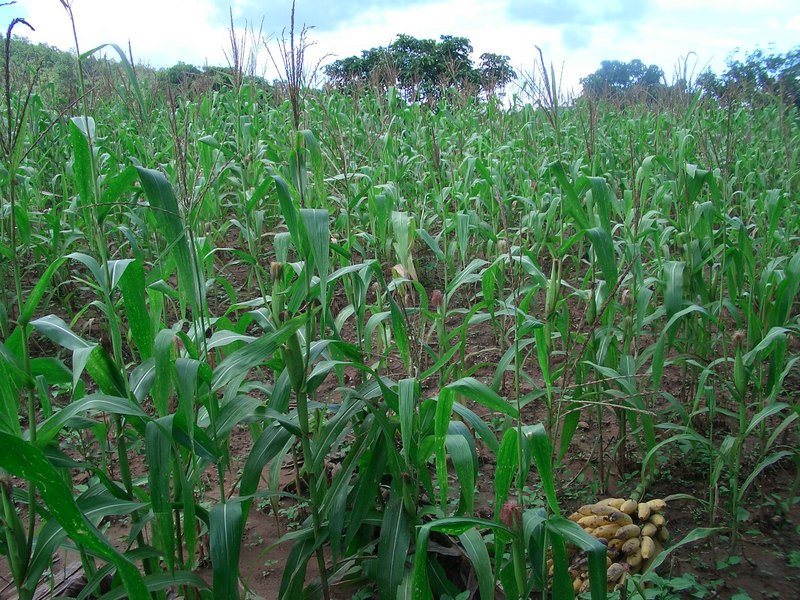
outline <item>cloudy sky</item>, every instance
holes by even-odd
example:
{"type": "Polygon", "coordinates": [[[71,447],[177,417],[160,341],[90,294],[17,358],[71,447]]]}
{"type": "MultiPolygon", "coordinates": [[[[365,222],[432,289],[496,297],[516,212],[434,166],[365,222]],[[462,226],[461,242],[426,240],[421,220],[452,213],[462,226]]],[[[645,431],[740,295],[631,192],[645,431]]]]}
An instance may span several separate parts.
{"type": "MultiPolygon", "coordinates": [[[[564,87],[577,88],[579,79],[598,68],[601,59],[631,60],[635,58],[661,66],[669,78],[684,57],[697,72],[709,67],[720,72],[728,55],[737,48],[748,51],[758,47],[784,52],[800,43],[800,2],[792,0],[297,0],[297,22],[313,26],[309,37],[316,42],[310,53],[314,59],[346,57],[375,46],[388,45],[399,32],[432,39],[444,34],[466,36],[472,41],[477,56],[486,51],[508,54],[517,70],[532,71],[536,45],[542,48],[546,59],[563,73],[564,87]]],[[[230,9],[238,28],[248,24],[263,28],[264,35],[277,34],[288,24],[291,0],[71,0],[82,51],[110,42],[126,47],[130,40],[135,59],[157,67],[183,63],[225,65],[230,9]]],[[[74,47],[71,28],[61,0],[18,0],[17,5],[0,8],[0,22],[4,30],[13,17],[24,16],[37,31],[24,34],[31,39],[67,49],[74,47]]],[[[265,56],[258,73],[271,76],[265,56]]]]}

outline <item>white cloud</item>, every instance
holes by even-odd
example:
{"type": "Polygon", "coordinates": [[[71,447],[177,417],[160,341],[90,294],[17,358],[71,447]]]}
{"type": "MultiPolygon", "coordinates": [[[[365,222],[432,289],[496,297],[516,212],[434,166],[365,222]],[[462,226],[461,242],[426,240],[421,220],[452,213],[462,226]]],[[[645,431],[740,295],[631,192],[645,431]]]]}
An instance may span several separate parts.
{"type": "MultiPolygon", "coordinates": [[[[161,66],[171,65],[180,60],[203,64],[205,60],[218,65],[222,60],[222,49],[226,40],[225,28],[210,24],[218,10],[213,0],[140,0],[133,2],[114,0],[73,0],[72,5],[81,52],[106,43],[115,43],[126,49],[130,40],[135,59],[161,66]]],[[[65,49],[75,49],[71,27],[67,13],[57,0],[29,0],[20,5],[25,9],[27,19],[37,31],[26,34],[32,41],[46,43],[65,49]]]]}
{"type": "MultiPolygon", "coordinates": [[[[800,11],[793,0],[764,0],[756,4],[749,0],[649,0],[647,10],[638,11],[633,19],[625,19],[619,7],[629,5],[630,0],[616,0],[608,10],[623,17],[593,23],[581,22],[578,14],[573,21],[551,26],[531,19],[512,18],[511,6],[522,7],[522,0],[419,0],[389,4],[383,0],[363,0],[358,11],[343,12],[335,25],[310,30],[310,38],[318,43],[308,53],[311,63],[328,54],[340,58],[360,53],[364,49],[389,44],[399,32],[432,39],[442,34],[465,36],[472,41],[477,56],[486,51],[508,54],[516,68],[530,71],[535,63],[537,45],[542,48],[546,60],[553,62],[558,73],[563,66],[564,87],[578,89],[579,79],[598,68],[601,60],[631,60],[635,58],[661,66],[669,76],[678,60],[694,51],[699,70],[709,64],[716,70],[723,68],[726,56],[738,47],[749,51],[759,46],[785,52],[797,44],[800,27],[800,11]]],[[[73,0],[79,39],[82,51],[110,41],[126,48],[130,39],[135,59],[157,66],[168,66],[180,61],[196,64],[226,64],[228,5],[232,8],[239,29],[245,16],[256,19],[262,5],[274,13],[283,6],[264,5],[260,0],[73,0]]],[[[68,49],[73,47],[71,28],[67,15],[56,0],[21,0],[17,6],[0,8],[0,17],[7,22],[22,11],[37,31],[27,35],[30,39],[68,49]]],[[[298,0],[298,5],[313,15],[313,0],[298,0]]],[[[277,21],[265,23],[265,34],[278,32],[277,21]]],[[[262,70],[269,78],[275,74],[266,69],[266,57],[262,56],[262,70]]],[[[322,20],[327,12],[316,12],[322,20]]],[[[580,5],[580,0],[565,3],[580,5]]]]}

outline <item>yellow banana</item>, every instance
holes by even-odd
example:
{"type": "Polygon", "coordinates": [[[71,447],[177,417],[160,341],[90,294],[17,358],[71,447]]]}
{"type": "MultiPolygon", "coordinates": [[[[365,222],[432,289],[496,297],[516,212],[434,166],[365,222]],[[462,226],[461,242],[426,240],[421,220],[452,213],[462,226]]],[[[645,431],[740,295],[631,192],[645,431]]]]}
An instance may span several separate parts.
{"type": "Polygon", "coordinates": [[[610,554],[621,549],[625,541],[625,540],[619,538],[619,532],[617,532],[614,539],[610,540],[608,544],[608,553],[610,554]]]}
{"type": "Polygon", "coordinates": [[[638,525],[632,524],[621,526],[615,535],[616,538],[624,541],[634,537],[638,537],[640,534],[640,529],[638,525]]]}
{"type": "Polygon", "coordinates": [[[646,503],[639,503],[637,508],[638,512],[638,516],[639,520],[644,521],[648,519],[650,515],[651,511],[650,506],[646,503]]]}
{"type": "Polygon", "coordinates": [[[607,582],[611,583],[619,580],[626,571],[626,567],[621,564],[617,562],[610,565],[607,570],[607,582]]]}
{"type": "Polygon", "coordinates": [[[657,535],[657,539],[660,541],[664,542],[668,541],[669,537],[669,532],[666,526],[663,526],[658,530],[657,535]]]}
{"type": "Polygon", "coordinates": [[[621,511],[616,511],[607,517],[610,522],[616,523],[622,526],[628,525],[632,524],[632,520],[631,516],[621,511]]]}
{"type": "Polygon", "coordinates": [[[621,511],[629,515],[634,514],[637,510],[638,504],[635,500],[629,499],[624,502],[620,507],[621,511]]]}
{"type": "Polygon", "coordinates": [[[622,548],[622,552],[627,555],[634,554],[640,550],[641,545],[641,541],[639,537],[629,538],[623,545],[622,548]]]}
{"type": "Polygon", "coordinates": [[[649,501],[648,500],[647,504],[652,512],[659,512],[663,511],[666,506],[666,502],[662,499],[653,499],[649,501]]]}
{"type": "Polygon", "coordinates": [[[604,525],[595,529],[592,534],[595,538],[608,540],[612,539],[620,527],[618,524],[611,523],[611,524],[604,525]]]}
{"type": "Polygon", "coordinates": [[[587,517],[583,517],[578,521],[578,525],[579,525],[585,529],[589,528],[598,527],[602,525],[607,525],[611,522],[607,518],[602,515],[590,515],[587,517]]]}
{"type": "Polygon", "coordinates": [[[654,556],[655,556],[655,545],[654,541],[651,537],[647,536],[642,536],[641,541],[640,552],[643,560],[646,560],[654,556]]]}
{"type": "Polygon", "coordinates": [[[641,532],[643,536],[653,537],[656,534],[658,527],[651,522],[647,522],[641,527],[641,532]]]}
{"type": "Polygon", "coordinates": [[[666,521],[664,515],[656,513],[651,515],[648,521],[653,524],[657,527],[660,527],[664,525],[666,521]]]}
{"type": "Polygon", "coordinates": [[[641,539],[637,538],[632,538],[625,542],[622,546],[622,551],[626,556],[638,552],[641,547],[641,539]]]}
{"type": "Polygon", "coordinates": [[[596,504],[592,506],[591,505],[590,514],[597,515],[608,516],[616,512],[620,512],[617,509],[608,505],[596,504]]]}
{"type": "Polygon", "coordinates": [[[601,500],[596,503],[597,506],[610,506],[617,509],[625,502],[625,498],[608,498],[601,500]]]}
{"type": "Polygon", "coordinates": [[[626,562],[630,565],[631,572],[637,572],[641,566],[642,561],[642,557],[641,552],[637,551],[627,556],[626,562]]]}

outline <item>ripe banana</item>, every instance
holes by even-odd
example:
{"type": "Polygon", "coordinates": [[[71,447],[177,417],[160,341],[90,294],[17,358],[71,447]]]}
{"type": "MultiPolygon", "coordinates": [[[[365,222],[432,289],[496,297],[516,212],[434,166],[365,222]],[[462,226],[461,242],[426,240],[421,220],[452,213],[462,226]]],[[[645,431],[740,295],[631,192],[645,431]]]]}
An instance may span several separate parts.
{"type": "Polygon", "coordinates": [[[631,516],[621,511],[616,511],[607,517],[609,521],[623,526],[632,524],[632,520],[631,516]]]}
{"type": "Polygon", "coordinates": [[[595,538],[608,540],[612,539],[620,528],[619,524],[612,523],[610,524],[604,525],[595,529],[592,534],[595,538]]]}
{"type": "Polygon", "coordinates": [[[581,518],[578,522],[579,525],[585,529],[590,528],[596,528],[606,524],[610,524],[610,520],[605,516],[599,515],[589,515],[581,518]]]}
{"type": "Polygon", "coordinates": [[[640,502],[638,505],[638,517],[640,521],[644,521],[648,519],[650,515],[651,511],[650,506],[646,503],[640,502]]]}
{"type": "Polygon", "coordinates": [[[640,530],[639,525],[631,524],[620,527],[620,528],[615,535],[616,538],[624,541],[634,537],[638,537],[640,534],[640,530]]]}
{"type": "MultiPolygon", "coordinates": [[[[599,504],[595,504],[590,507],[590,514],[595,515],[609,516],[620,511],[612,506],[599,504]]],[[[579,509],[579,513],[583,511],[579,509]]],[[[581,507],[582,509],[585,507],[581,507]]]]}
{"type": "Polygon", "coordinates": [[[642,536],[641,541],[640,552],[643,560],[646,560],[650,558],[655,555],[655,545],[654,541],[651,537],[647,536],[642,536]]]}
{"type": "Polygon", "coordinates": [[[626,514],[631,515],[636,512],[638,507],[638,503],[634,500],[628,499],[620,506],[620,510],[626,514]]]}
{"type": "Polygon", "coordinates": [[[636,551],[628,556],[626,561],[630,566],[632,572],[638,572],[638,570],[641,566],[642,560],[642,556],[640,552],[636,551]]]}
{"type": "Polygon", "coordinates": [[[662,499],[653,499],[649,501],[648,500],[647,504],[652,512],[659,512],[663,511],[666,506],[666,502],[662,499]]]}
{"type": "Polygon", "coordinates": [[[620,579],[627,569],[623,564],[617,562],[610,565],[607,570],[607,582],[611,583],[615,582],[620,579]]]}
{"type": "Polygon", "coordinates": [[[648,522],[643,525],[641,529],[641,533],[643,536],[652,537],[656,534],[657,530],[657,526],[651,522],[648,522]]]}
{"type": "Polygon", "coordinates": [[[622,552],[627,555],[633,554],[639,551],[641,546],[641,540],[639,537],[635,537],[628,540],[623,544],[622,548],[622,552]]]}
{"type": "Polygon", "coordinates": [[[669,532],[666,526],[663,526],[658,530],[657,535],[657,539],[662,542],[664,542],[668,541],[669,537],[669,532]]]}
{"type": "Polygon", "coordinates": [[[649,522],[656,526],[656,527],[660,527],[664,525],[666,521],[663,515],[658,513],[650,515],[649,522]]]}
{"type": "Polygon", "coordinates": [[[597,502],[595,506],[610,506],[618,510],[623,503],[625,502],[625,498],[607,498],[597,502]]]}

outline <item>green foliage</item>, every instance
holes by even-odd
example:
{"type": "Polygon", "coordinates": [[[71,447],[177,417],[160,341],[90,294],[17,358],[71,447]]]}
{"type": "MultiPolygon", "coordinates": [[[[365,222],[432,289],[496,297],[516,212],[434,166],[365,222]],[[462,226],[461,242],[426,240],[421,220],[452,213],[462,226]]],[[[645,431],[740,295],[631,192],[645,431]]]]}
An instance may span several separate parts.
{"type": "Polygon", "coordinates": [[[402,33],[387,47],[381,47],[363,51],[360,57],[354,56],[338,60],[325,67],[325,72],[333,87],[342,90],[371,84],[382,90],[394,85],[403,91],[408,99],[436,102],[445,88],[454,87],[460,90],[480,89],[490,96],[517,77],[509,63],[510,57],[491,53],[481,54],[479,66],[474,67],[471,57],[473,50],[471,43],[467,38],[443,35],[438,42],[430,39],[418,39],[402,33]]]}
{"type": "Polygon", "coordinates": [[[640,59],[635,59],[629,62],[625,62],[614,60],[601,62],[601,67],[593,73],[580,80],[583,87],[583,93],[601,97],[609,97],[618,96],[635,89],[643,89],[649,93],[653,93],[664,85],[664,74],[662,69],[656,65],[645,65],[640,59]]]}
{"type": "Polygon", "coordinates": [[[741,59],[735,54],[728,57],[726,70],[718,76],[709,70],[698,76],[697,85],[708,93],[720,98],[744,97],[751,98],[756,93],[781,96],[786,102],[800,107],[800,45],[785,53],[768,53],[760,49],[747,53],[741,59]]]}

